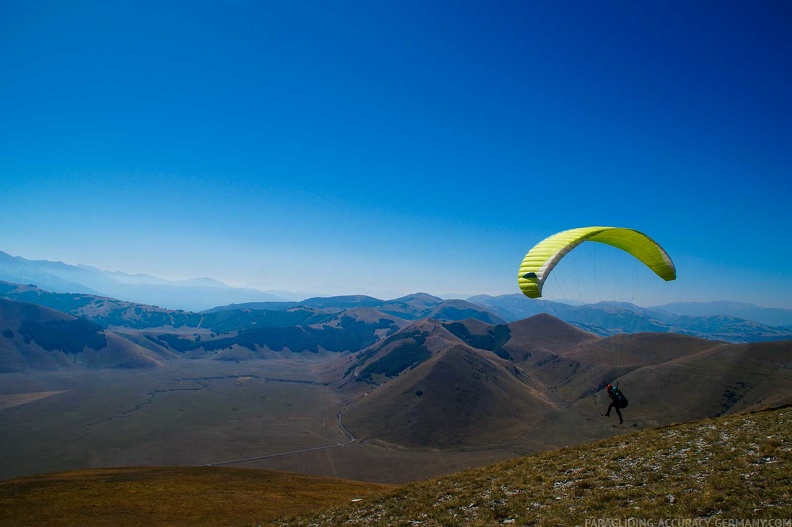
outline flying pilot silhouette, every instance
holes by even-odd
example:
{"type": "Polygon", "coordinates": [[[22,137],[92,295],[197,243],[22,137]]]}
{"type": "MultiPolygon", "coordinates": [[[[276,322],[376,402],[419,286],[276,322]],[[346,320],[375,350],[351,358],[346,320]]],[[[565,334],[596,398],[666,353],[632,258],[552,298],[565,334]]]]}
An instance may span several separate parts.
{"type": "Polygon", "coordinates": [[[608,395],[612,400],[604,416],[609,416],[611,408],[614,408],[620,420],[621,425],[624,421],[620,409],[626,408],[628,405],[628,401],[619,389],[617,384],[616,388],[609,384],[607,384],[606,388],[608,395]]]}

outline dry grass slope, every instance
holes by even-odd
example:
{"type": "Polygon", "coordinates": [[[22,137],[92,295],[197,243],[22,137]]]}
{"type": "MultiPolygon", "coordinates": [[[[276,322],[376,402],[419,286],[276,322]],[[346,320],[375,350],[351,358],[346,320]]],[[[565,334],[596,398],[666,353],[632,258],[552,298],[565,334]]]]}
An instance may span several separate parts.
{"type": "Polygon", "coordinates": [[[585,525],[587,520],[626,520],[630,518],[648,520],[707,518],[738,519],[790,519],[792,513],[792,407],[787,407],[725,417],[646,431],[522,458],[401,487],[384,496],[309,517],[284,519],[274,523],[281,526],[312,526],[359,525],[404,526],[585,525]]]}
{"type": "Polygon", "coordinates": [[[388,486],[259,470],[198,467],[160,467],[103,469],[58,473],[0,482],[0,523],[4,526],[140,526],[145,525],[168,526],[241,526],[347,502],[392,488],[388,486]]]}

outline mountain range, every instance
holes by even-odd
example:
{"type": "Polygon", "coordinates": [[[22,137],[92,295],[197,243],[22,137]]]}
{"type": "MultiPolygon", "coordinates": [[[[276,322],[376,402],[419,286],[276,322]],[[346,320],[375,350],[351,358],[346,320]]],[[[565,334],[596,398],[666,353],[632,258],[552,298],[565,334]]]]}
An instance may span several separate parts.
{"type": "Polygon", "coordinates": [[[574,306],[554,301],[530,299],[518,293],[494,297],[486,295],[470,297],[468,301],[487,308],[508,321],[513,321],[542,313],[547,313],[589,331],[604,336],[622,333],[653,332],[671,332],[737,343],[792,339],[792,310],[773,308],[764,308],[750,304],[731,302],[687,303],[675,303],[650,307],[642,307],[622,302],[604,302],[574,306]]]}
{"type": "MultiPolygon", "coordinates": [[[[557,302],[529,299],[520,294],[495,297],[480,295],[466,301],[458,299],[446,300],[424,293],[418,293],[391,300],[383,300],[363,295],[309,298],[302,301],[272,301],[231,304],[197,312],[174,310],[84,293],[55,293],[30,285],[0,282],[0,297],[50,307],[88,320],[106,328],[121,327],[133,329],[173,328],[205,330],[215,333],[244,330],[250,326],[284,327],[299,324],[322,324],[322,319],[352,309],[368,309],[394,320],[416,320],[424,318],[443,320],[461,320],[472,318],[493,324],[515,321],[541,313],[549,314],[601,337],[623,333],[652,332],[676,333],[735,343],[792,339],[792,326],[771,326],[727,315],[697,316],[672,314],[665,306],[645,308],[626,303],[606,302],[591,305],[573,306],[557,302]]],[[[785,310],[771,310],[775,318],[784,315],[785,310]]],[[[762,308],[755,308],[752,312],[763,313],[762,308]]]]}
{"type": "MultiPolygon", "coordinates": [[[[105,271],[84,265],[73,266],[59,262],[29,260],[0,252],[0,280],[15,284],[29,284],[50,292],[93,295],[144,305],[160,313],[182,310],[193,312],[246,309],[261,310],[283,310],[298,306],[322,308],[372,307],[391,314],[408,314],[393,300],[382,300],[362,295],[308,298],[299,302],[283,298],[295,296],[288,293],[275,294],[243,288],[235,288],[209,278],[175,281],[166,280],[147,275],[105,271]]],[[[626,303],[610,302],[582,305],[527,298],[521,293],[497,296],[479,295],[467,298],[468,302],[487,308],[493,317],[513,321],[541,313],[548,313],[589,331],[605,336],[621,332],[653,331],[674,332],[738,342],[786,339],[792,335],[792,310],[760,307],[752,304],[726,301],[710,302],[678,302],[652,307],[640,307],[626,303]]],[[[425,308],[433,308],[443,301],[427,294],[428,299],[425,308]]],[[[427,312],[417,312],[411,307],[413,318],[433,316],[427,312]]],[[[460,309],[446,304],[442,309],[460,309]]]]}

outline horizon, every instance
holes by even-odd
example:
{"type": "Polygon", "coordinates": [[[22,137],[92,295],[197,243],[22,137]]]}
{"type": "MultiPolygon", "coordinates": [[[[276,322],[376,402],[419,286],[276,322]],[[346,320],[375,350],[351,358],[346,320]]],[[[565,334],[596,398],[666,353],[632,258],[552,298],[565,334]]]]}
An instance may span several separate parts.
{"type": "Polygon", "coordinates": [[[735,301],[792,310],[791,214],[787,209],[791,108],[789,6],[769,0],[749,5],[738,2],[707,4],[622,3],[545,5],[512,1],[499,4],[437,2],[313,4],[307,2],[218,5],[211,2],[99,3],[24,2],[0,7],[0,45],[15,52],[0,57],[0,108],[5,124],[0,130],[0,208],[5,212],[0,250],[30,260],[46,260],[174,280],[208,277],[234,287],[337,295],[362,294],[385,299],[423,291],[436,296],[520,293],[516,272],[527,250],[547,236],[569,228],[598,225],[634,228],[656,240],[674,260],[679,278],[666,283],[620,254],[599,247],[574,249],[550,275],[543,299],[625,301],[646,306],[675,302],[735,301]]]}
{"type": "MultiPolygon", "coordinates": [[[[504,295],[492,295],[485,293],[466,294],[444,293],[439,294],[432,292],[419,290],[388,296],[377,296],[360,293],[331,294],[325,295],[314,293],[302,293],[293,291],[277,290],[255,290],[260,292],[277,296],[281,296],[282,300],[263,300],[259,302],[292,302],[297,303],[314,298],[325,298],[349,296],[367,296],[376,300],[391,301],[406,297],[425,294],[443,300],[463,300],[468,301],[472,298],[482,296],[493,298],[512,295],[524,298],[528,301],[537,300],[565,304],[571,306],[580,306],[613,303],[626,303],[641,308],[649,308],[662,307],[667,304],[689,302],[682,300],[677,300],[661,304],[652,304],[638,303],[628,300],[609,299],[604,297],[593,299],[584,300],[580,298],[564,298],[557,296],[550,298],[542,297],[534,299],[527,298],[520,292],[505,293],[504,295]]],[[[120,274],[150,278],[157,280],[167,280],[160,277],[141,273],[132,274],[119,270],[110,271],[83,264],[71,264],[59,261],[35,260],[40,262],[54,263],[79,267],[111,274],[120,274]]],[[[713,304],[741,304],[766,309],[774,309],[774,306],[765,306],[753,303],[730,300],[725,298],[703,302],[688,301],[692,303],[713,304]]],[[[219,284],[225,287],[235,287],[215,279],[207,276],[184,279],[179,282],[199,281],[208,280],[219,284]]],[[[25,258],[17,255],[11,255],[0,250],[0,254],[5,254],[13,258],[25,258]]],[[[178,309],[173,306],[166,309],[178,309]]],[[[126,301],[122,297],[116,299],[126,301]]]]}

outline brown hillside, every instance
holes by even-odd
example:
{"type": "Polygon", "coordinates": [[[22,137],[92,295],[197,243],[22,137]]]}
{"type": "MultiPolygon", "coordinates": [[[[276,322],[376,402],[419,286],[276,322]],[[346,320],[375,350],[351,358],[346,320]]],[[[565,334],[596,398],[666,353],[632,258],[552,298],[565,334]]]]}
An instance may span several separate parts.
{"type": "Polygon", "coordinates": [[[128,368],[155,367],[163,362],[156,353],[87,321],[59,311],[33,304],[0,299],[0,372],[15,372],[33,370],[69,369],[79,367],[117,367],[128,368]]]}
{"type": "Polygon", "coordinates": [[[438,321],[424,319],[408,325],[387,338],[372,345],[358,354],[354,367],[350,372],[357,380],[378,383],[401,374],[405,369],[413,368],[438,352],[460,342],[457,338],[446,330],[438,321]]]}
{"type": "Polygon", "coordinates": [[[623,334],[588,342],[559,351],[559,355],[592,364],[605,364],[612,363],[614,368],[620,368],[622,373],[638,367],[663,363],[678,358],[686,356],[719,346],[721,342],[670,333],[640,333],[636,334],[623,334]]]}
{"type": "Polygon", "coordinates": [[[471,335],[486,335],[492,330],[493,324],[477,319],[470,318],[463,320],[457,322],[463,325],[468,330],[471,335]]]}
{"type": "MultiPolygon", "coordinates": [[[[792,340],[779,342],[725,345],[688,354],[655,366],[639,368],[622,377],[620,382],[630,402],[625,412],[625,419],[648,427],[713,417],[745,410],[752,410],[766,406],[792,403],[792,340]]],[[[575,407],[586,410],[589,404],[581,400],[575,407]]]]}
{"type": "Polygon", "coordinates": [[[354,499],[368,498],[392,488],[383,485],[259,470],[211,467],[158,467],[102,469],[66,472],[9,480],[0,482],[0,506],[3,526],[67,526],[90,525],[135,526],[147,525],[170,526],[228,526],[250,525],[268,521],[287,515],[301,514],[328,506],[345,504],[354,499]]]}
{"type": "Polygon", "coordinates": [[[92,367],[106,368],[110,367],[129,368],[147,368],[161,366],[164,360],[155,353],[119,335],[106,331],[107,347],[97,351],[87,347],[80,356],[80,360],[85,364],[92,367]]]}
{"type": "Polygon", "coordinates": [[[509,340],[503,347],[517,364],[531,375],[552,388],[572,375],[579,375],[581,367],[586,367],[579,360],[563,358],[559,354],[571,348],[597,342],[600,337],[581,330],[551,315],[541,314],[508,324],[510,333],[509,340]]]}
{"type": "Polygon", "coordinates": [[[537,351],[548,351],[556,353],[566,350],[571,347],[582,343],[596,341],[600,337],[579,329],[555,317],[545,314],[540,314],[519,321],[508,324],[511,334],[509,343],[504,347],[516,353],[515,361],[520,356],[537,351]]]}
{"type": "Polygon", "coordinates": [[[345,422],[357,437],[374,438],[402,445],[438,448],[485,446],[490,447],[513,440],[515,436],[540,426],[550,413],[559,409],[548,397],[524,382],[516,369],[491,353],[473,349],[462,344],[456,344],[436,354],[418,366],[376,389],[350,407],[344,415],[345,422]]]}
{"type": "MultiPolygon", "coordinates": [[[[356,436],[407,446],[436,448],[491,447],[511,442],[514,448],[529,449],[576,443],[629,430],[716,416],[731,410],[788,402],[789,370],[789,342],[745,345],[731,345],[675,334],[621,335],[605,339],[581,331],[550,316],[540,316],[508,325],[512,331],[505,347],[513,360],[505,360],[488,351],[473,348],[432,321],[422,321],[406,328],[362,354],[355,372],[364,372],[374,364],[400,365],[373,381],[384,384],[351,405],[343,418],[356,436]],[[620,426],[615,415],[606,420],[602,416],[610,401],[604,393],[605,382],[620,382],[631,404],[624,412],[626,424],[620,426]],[[418,355],[397,361],[392,357],[406,349],[418,355]]],[[[472,336],[489,335],[495,326],[468,319],[460,322],[472,336]]]]}
{"type": "Polygon", "coordinates": [[[69,367],[69,361],[63,353],[52,353],[43,349],[34,342],[26,345],[21,338],[8,338],[0,334],[0,373],[21,372],[27,370],[55,370],[61,368],[69,367]]]}
{"type": "Polygon", "coordinates": [[[644,333],[633,335],[620,335],[603,339],[592,339],[553,354],[547,353],[543,355],[535,353],[520,365],[547,385],[553,387],[554,393],[570,404],[582,398],[586,398],[603,390],[606,383],[612,383],[633,370],[644,367],[653,367],[673,359],[694,354],[722,344],[698,338],[664,333],[644,333]]]}
{"type": "Polygon", "coordinates": [[[0,327],[14,330],[18,330],[21,324],[25,322],[46,322],[52,320],[57,320],[70,321],[76,318],[65,313],[49,308],[28,303],[9,300],[0,298],[0,327]]]}

